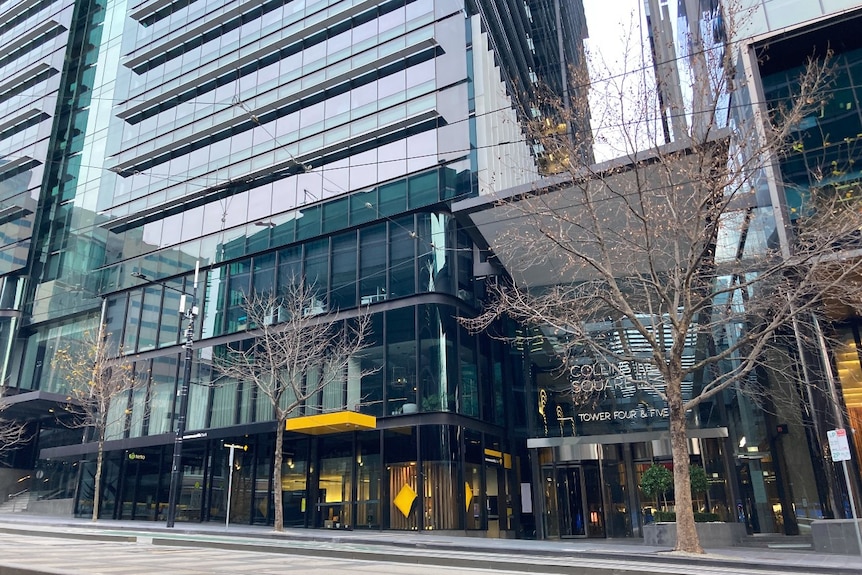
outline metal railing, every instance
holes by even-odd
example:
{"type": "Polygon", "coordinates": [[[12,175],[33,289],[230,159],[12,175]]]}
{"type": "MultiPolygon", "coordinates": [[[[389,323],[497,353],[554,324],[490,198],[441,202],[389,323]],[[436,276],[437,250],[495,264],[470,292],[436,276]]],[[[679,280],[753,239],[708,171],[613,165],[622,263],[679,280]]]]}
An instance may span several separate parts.
{"type": "Polygon", "coordinates": [[[15,493],[13,493],[8,495],[8,501],[12,503],[12,507],[11,512],[15,512],[16,510],[18,498],[22,495],[29,493],[29,489],[24,489],[20,491],[15,493]]]}

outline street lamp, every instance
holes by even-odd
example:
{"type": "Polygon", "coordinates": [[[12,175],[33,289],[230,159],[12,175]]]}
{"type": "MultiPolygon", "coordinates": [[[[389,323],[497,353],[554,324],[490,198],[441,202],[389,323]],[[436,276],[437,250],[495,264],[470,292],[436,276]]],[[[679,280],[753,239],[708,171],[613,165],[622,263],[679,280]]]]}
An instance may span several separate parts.
{"type": "Polygon", "coordinates": [[[152,280],[140,272],[131,272],[133,277],[160,284],[164,287],[180,293],[179,314],[187,319],[188,323],[185,334],[184,375],[178,394],[180,400],[179,409],[176,420],[176,431],[173,450],[168,504],[166,522],[166,528],[174,528],[177,505],[181,491],[182,469],[182,457],[183,437],[185,433],[188,405],[188,399],[191,376],[194,321],[198,314],[198,308],[195,303],[199,274],[199,262],[196,262],[192,295],[157,280],[152,280]],[[192,298],[189,303],[186,298],[192,298]]]}

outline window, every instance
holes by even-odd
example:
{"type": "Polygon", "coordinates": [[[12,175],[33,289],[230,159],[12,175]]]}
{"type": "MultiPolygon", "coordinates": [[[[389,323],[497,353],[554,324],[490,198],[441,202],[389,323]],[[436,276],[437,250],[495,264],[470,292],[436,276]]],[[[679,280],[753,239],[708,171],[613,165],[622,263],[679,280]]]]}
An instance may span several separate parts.
{"type": "Polygon", "coordinates": [[[414,307],[391,310],[386,313],[386,329],[387,351],[386,371],[387,385],[387,405],[386,414],[399,414],[408,411],[417,412],[416,397],[416,359],[415,316],[414,307]]]}
{"type": "Polygon", "coordinates": [[[302,246],[292,246],[278,252],[278,288],[283,293],[288,287],[298,281],[302,276],[302,246]]]}
{"type": "Polygon", "coordinates": [[[348,220],[348,200],[346,197],[323,204],[323,220],[322,225],[324,233],[331,232],[341,229],[347,226],[348,220]]]}
{"type": "Polygon", "coordinates": [[[250,270],[251,264],[249,259],[229,264],[228,296],[227,309],[227,319],[228,323],[227,328],[228,333],[233,333],[245,329],[248,321],[247,314],[245,309],[246,303],[246,298],[249,294],[249,284],[251,276],[250,270]]]}
{"type": "Polygon", "coordinates": [[[332,297],[331,306],[335,309],[344,309],[356,306],[356,275],[357,267],[356,232],[351,232],[334,237],[332,241],[332,297]]]}
{"type": "Polygon", "coordinates": [[[144,291],[140,328],[138,342],[138,351],[152,350],[156,347],[157,332],[162,309],[162,301],[161,303],[162,290],[161,286],[147,286],[144,291]]]}
{"type": "Polygon", "coordinates": [[[176,388],[178,381],[178,357],[174,356],[154,358],[151,369],[151,379],[149,395],[150,408],[149,412],[148,435],[155,435],[170,432],[173,428],[176,392],[176,388]]]}
{"type": "Polygon", "coordinates": [[[309,313],[323,313],[326,309],[326,296],[328,291],[329,281],[329,243],[328,239],[324,239],[310,242],[306,245],[305,254],[305,281],[308,288],[317,293],[314,309],[309,313]]]}
{"type": "Polygon", "coordinates": [[[390,297],[398,297],[412,295],[415,291],[415,272],[416,236],[414,232],[415,227],[413,215],[395,220],[389,226],[389,283],[390,297]]]}
{"type": "Polygon", "coordinates": [[[255,294],[271,294],[275,288],[275,254],[272,253],[254,257],[253,287],[255,294]]]}
{"type": "Polygon", "coordinates": [[[378,207],[379,215],[387,216],[396,215],[406,210],[406,195],[407,190],[406,181],[402,180],[393,183],[384,185],[379,188],[379,205],[378,207]]]}
{"type": "Polygon", "coordinates": [[[360,231],[360,305],[367,305],[388,299],[388,295],[386,283],[386,224],[380,224],[360,231]]]}
{"type": "Polygon", "coordinates": [[[408,187],[409,207],[412,208],[430,205],[439,201],[439,188],[437,171],[433,170],[416,176],[411,177],[408,181],[408,187]]]}

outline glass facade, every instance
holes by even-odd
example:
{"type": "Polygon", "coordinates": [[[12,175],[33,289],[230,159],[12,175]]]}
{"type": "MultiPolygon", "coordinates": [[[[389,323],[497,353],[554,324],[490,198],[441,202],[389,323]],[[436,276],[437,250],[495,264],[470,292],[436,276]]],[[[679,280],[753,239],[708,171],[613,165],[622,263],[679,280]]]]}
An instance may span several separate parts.
{"type": "MultiPolygon", "coordinates": [[[[513,531],[518,477],[507,458],[498,455],[496,436],[467,431],[456,425],[421,425],[378,431],[290,439],[286,444],[282,482],[285,525],[294,527],[348,529],[442,530],[448,531],[468,529],[513,531]],[[395,503],[406,485],[411,498],[407,507],[395,503]]],[[[228,510],[227,489],[231,486],[230,522],[271,524],[271,440],[266,434],[189,442],[184,458],[183,488],[178,508],[180,521],[225,521],[228,510]],[[228,470],[229,452],[223,444],[242,444],[246,449],[235,451],[232,481],[228,470]]],[[[164,519],[168,483],[169,446],[110,452],[107,461],[112,484],[119,484],[119,490],[105,493],[103,517],[116,519],[155,520],[164,519]]],[[[87,514],[92,511],[92,466],[86,461],[76,502],[76,513],[87,514]]],[[[57,462],[42,462],[39,467],[56,482],[70,471],[57,462]]]]}
{"type": "MultiPolygon", "coordinates": [[[[165,519],[169,464],[184,368],[182,346],[186,323],[178,313],[182,294],[193,295],[197,304],[186,429],[200,439],[185,443],[178,520],[272,523],[273,489],[283,489],[285,524],[315,528],[519,530],[518,484],[523,455],[509,422],[524,420],[511,409],[512,390],[523,390],[519,353],[489,335],[469,333],[457,319],[477,313],[483,293],[475,272],[480,249],[450,211],[450,202],[504,186],[522,171],[510,166],[491,187],[478,176],[489,169],[488,157],[477,152],[477,103],[511,111],[518,78],[527,78],[534,57],[489,38],[488,17],[526,32],[517,43],[526,45],[531,22],[527,5],[512,3],[502,13],[452,0],[349,0],[236,2],[45,1],[23,18],[0,19],[0,63],[5,77],[24,72],[0,98],[0,158],[11,158],[0,165],[0,307],[0,344],[4,381],[19,392],[65,392],[65,379],[53,367],[55,353],[102,323],[114,354],[130,357],[141,385],[111,402],[101,516],[155,521],[165,519]],[[210,361],[229,344],[249,345],[251,325],[243,303],[250,294],[278,293],[301,281],[314,292],[305,315],[347,322],[359,312],[370,315],[368,346],[351,364],[361,378],[348,376],[300,404],[291,419],[322,413],[357,412],[377,418],[377,430],[326,435],[287,434],[281,487],[272,485],[273,407],[252,383],[222,378],[210,361]],[[246,445],[230,467],[226,442],[246,445]],[[43,94],[34,106],[22,90],[43,94]],[[496,58],[518,66],[496,68],[496,58]]],[[[60,440],[52,424],[42,426],[39,443],[48,449],[36,465],[48,476],[53,496],[73,497],[77,515],[93,511],[94,445],[60,440]]],[[[505,145],[536,172],[529,146],[509,134],[482,132],[483,146],[505,145]]]]}
{"type": "MultiPolygon", "coordinates": [[[[808,390],[800,402],[806,406],[803,416],[804,429],[788,424],[785,437],[771,440],[766,430],[774,421],[752,412],[740,423],[758,447],[749,449],[766,453],[766,457],[742,464],[743,493],[746,498],[749,521],[759,521],[758,527],[766,531],[805,532],[813,520],[826,517],[850,518],[849,495],[836,465],[811,455],[828,448],[825,438],[826,430],[848,426],[853,429],[858,422],[858,360],[854,359],[858,343],[858,315],[847,310],[837,312],[823,322],[819,341],[800,349],[808,368],[807,377],[819,378],[827,383],[826,391],[808,390]],[[840,393],[841,405],[835,403],[840,393]]],[[[833,21],[827,28],[816,27],[779,37],[770,43],[757,46],[757,53],[778,52],[786,57],[764,63],[759,69],[765,103],[770,114],[780,114],[782,105],[798,87],[797,77],[802,70],[802,63],[812,54],[830,61],[829,92],[816,110],[803,119],[789,136],[790,151],[780,158],[782,201],[777,208],[787,226],[792,230],[799,216],[818,209],[816,195],[834,195],[848,202],[858,200],[862,176],[855,166],[858,160],[856,141],[862,129],[862,118],[858,110],[859,93],[856,80],[862,65],[862,45],[855,30],[861,20],[858,13],[851,13],[848,17],[833,21]]],[[[777,407],[780,421],[794,421],[794,414],[777,407]]],[[[861,445],[857,436],[850,446],[858,455],[861,445]]],[[[860,476],[857,465],[850,480],[858,483],[860,476]]],[[[781,390],[781,382],[770,382],[775,390],[781,390]]]]}
{"type": "MultiPolygon", "coordinates": [[[[195,296],[197,308],[177,520],[272,524],[275,489],[282,490],[285,526],[483,533],[490,536],[619,537],[636,535],[645,518],[637,481],[649,462],[669,460],[665,446],[648,435],[664,433],[667,421],[649,389],[616,385],[613,370],[633,369],[585,357],[563,376],[539,350],[507,343],[521,328],[505,321],[478,335],[458,322],[480,311],[487,277],[497,273],[480,233],[453,209],[453,203],[534,182],[543,169],[515,111],[541,84],[565,92],[569,71],[585,64],[582,43],[589,35],[582,6],[561,1],[357,0],[207,1],[43,0],[22,12],[0,7],[0,373],[9,393],[65,393],[67,383],[53,367],[55,353],[102,323],[114,354],[128,356],[142,385],[111,402],[101,516],[152,521],[165,520],[187,322],[178,313],[182,294],[195,296]],[[304,314],[345,325],[362,312],[371,318],[367,344],[340,379],[298,406],[289,418],[356,412],[377,419],[373,430],[286,432],[280,485],[273,485],[274,408],[252,382],[222,378],[211,359],[233,343],[250,346],[254,331],[243,304],[249,294],[278,293],[302,281],[315,295],[304,314]],[[584,451],[550,443],[597,437],[584,451]],[[600,400],[579,401],[579,391],[599,391],[600,400]],[[230,465],[228,444],[244,445],[230,465]],[[527,439],[551,442],[528,450],[527,439]]],[[[699,508],[748,522],[753,531],[779,531],[841,508],[823,486],[832,469],[811,464],[803,432],[783,441],[767,430],[777,421],[742,398],[717,398],[692,415],[694,459],[709,472],[713,487],[697,501],[699,508]],[[755,451],[734,448],[743,435],[755,451]],[[732,441],[711,433],[729,427],[732,441]]],[[[801,133],[799,155],[785,158],[790,219],[811,185],[831,185],[840,193],[857,191],[853,159],[856,53],[852,46],[840,53],[837,97],[801,133]],[[827,182],[808,179],[813,164],[828,166],[827,182]]],[[[44,479],[41,496],[73,500],[76,515],[92,513],[96,446],[47,417],[41,419],[35,467],[44,479]]],[[[839,383],[856,422],[858,325],[849,320],[836,329],[843,342],[839,383]]],[[[750,250],[774,240],[775,222],[765,180],[745,238],[750,250]]],[[[786,93],[789,68],[763,72],[769,101],[786,93]]],[[[618,345],[638,344],[623,324],[615,331],[618,345]]],[[[587,141],[589,117],[569,131],[587,141]]],[[[695,3],[715,18],[716,3],[695,3]]]]}
{"type": "MultiPolygon", "coordinates": [[[[756,396],[732,390],[714,396],[686,413],[691,463],[706,470],[709,488],[694,498],[695,511],[725,521],[744,523],[750,533],[810,534],[815,519],[849,517],[849,498],[840,470],[824,457],[826,429],[853,428],[858,382],[857,314],[848,309],[830,309],[811,335],[791,328],[775,336],[780,352],[769,353],[750,381],[759,388],[756,396]],[[800,373],[799,385],[792,384],[787,373],[800,373]]],[[[625,349],[632,362],[613,362],[597,353],[576,349],[560,361],[556,356],[567,327],[548,328],[519,333],[527,359],[525,378],[529,387],[526,398],[536,534],[541,537],[637,536],[656,504],[637,488],[643,472],[655,463],[673,468],[667,437],[667,409],[655,392],[664,386],[660,375],[638,367],[637,357],[649,349],[627,321],[610,318],[586,326],[603,350],[625,349]],[[604,490],[608,477],[614,485],[604,490]]],[[[855,138],[858,125],[853,70],[858,46],[859,11],[752,44],[749,55],[725,61],[718,57],[708,68],[712,73],[733,61],[738,66],[736,79],[755,78],[728,106],[727,96],[717,92],[713,106],[694,106],[728,114],[731,132],[729,161],[745,170],[747,146],[761,136],[757,113],[776,114],[793,91],[801,65],[812,55],[834,54],[836,77],[819,109],[794,128],[788,152],[751,177],[738,211],[725,214],[715,251],[718,261],[742,260],[781,247],[791,252],[793,220],[806,210],[817,209],[808,201],[815,186],[853,202],[858,194],[855,138]]],[[[719,351],[744,338],[747,326],[728,322],[723,309],[743,309],[756,294],[733,293],[732,287],[742,282],[739,277],[717,276],[717,287],[729,291],[702,320],[717,327],[699,340],[686,336],[682,363],[695,366],[709,344],[719,351]]],[[[681,20],[686,7],[691,21],[675,23],[701,32],[706,49],[724,55],[722,16],[717,2],[678,2],[677,14],[681,20]]],[[[495,220],[506,217],[502,207],[468,201],[455,207],[491,239],[506,235],[495,220]]],[[[729,356],[714,369],[695,373],[682,383],[682,398],[692,397],[710,385],[710,379],[739,365],[743,358],[729,356]]],[[[530,263],[535,280],[521,270],[516,280],[540,290],[558,276],[550,266],[530,263]]],[[[680,55],[695,57],[684,37],[675,39],[680,55]]],[[[649,2],[667,18],[668,3],[649,2]]],[[[554,198],[566,195],[551,189],[546,205],[554,205],[554,198]]],[[[859,486],[860,475],[854,467],[850,480],[859,486]]]]}
{"type": "MultiPolygon", "coordinates": [[[[587,435],[620,434],[666,431],[669,425],[667,408],[659,394],[663,392],[665,384],[658,370],[638,361],[616,361],[609,356],[586,352],[570,357],[568,367],[562,368],[558,358],[546,356],[546,349],[556,347],[555,339],[537,333],[531,336],[532,380],[536,397],[529,408],[536,416],[531,436],[536,437],[575,437],[587,435]]],[[[630,349],[632,358],[646,357],[649,352],[643,336],[632,328],[630,321],[597,322],[589,328],[604,349],[630,349]]],[[[718,428],[726,424],[713,401],[708,401],[689,414],[688,425],[690,429],[718,428]]],[[[682,384],[682,395],[687,400],[698,393],[706,383],[690,375],[682,384]]],[[[692,365],[697,358],[695,335],[693,328],[687,339],[683,358],[686,365],[692,365]]]]}

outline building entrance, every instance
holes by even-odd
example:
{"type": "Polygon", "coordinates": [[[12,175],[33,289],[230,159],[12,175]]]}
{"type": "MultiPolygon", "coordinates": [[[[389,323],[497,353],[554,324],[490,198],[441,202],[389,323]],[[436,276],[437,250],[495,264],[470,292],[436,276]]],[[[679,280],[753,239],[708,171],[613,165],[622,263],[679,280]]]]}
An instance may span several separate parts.
{"type": "Polygon", "coordinates": [[[549,537],[571,538],[604,537],[605,533],[602,509],[601,493],[597,466],[581,465],[566,465],[562,466],[547,467],[543,469],[543,478],[546,515],[546,531],[549,537]]]}
{"type": "Polygon", "coordinates": [[[318,519],[314,527],[321,528],[348,528],[353,526],[352,508],[353,492],[354,462],[352,435],[343,436],[338,435],[325,438],[321,440],[319,469],[317,479],[318,486],[317,490],[318,496],[317,504],[318,512],[318,519]]]}
{"type": "Polygon", "coordinates": [[[557,468],[556,473],[556,489],[558,500],[558,518],[561,537],[586,537],[586,527],[584,519],[586,515],[584,496],[583,475],[580,465],[575,467],[557,468]]]}

